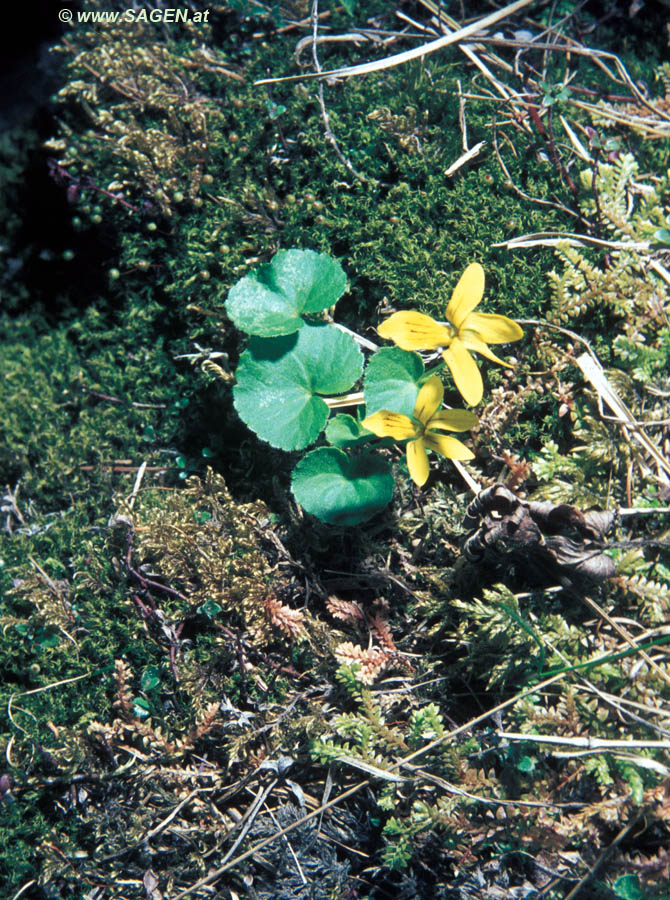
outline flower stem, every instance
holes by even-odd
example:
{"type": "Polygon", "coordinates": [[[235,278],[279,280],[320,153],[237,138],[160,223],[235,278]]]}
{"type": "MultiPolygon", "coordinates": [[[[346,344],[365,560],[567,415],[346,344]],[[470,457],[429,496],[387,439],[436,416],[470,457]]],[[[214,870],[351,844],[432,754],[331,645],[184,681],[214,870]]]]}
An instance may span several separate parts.
{"type": "Polygon", "coordinates": [[[363,392],[356,392],[336,397],[321,397],[330,409],[335,409],[364,404],[364,396],[363,392]]]}
{"type": "Polygon", "coordinates": [[[374,352],[379,349],[378,345],[367,339],[359,335],[342,324],[335,322],[331,322],[335,327],[353,337],[355,341],[363,347],[374,352]]]}

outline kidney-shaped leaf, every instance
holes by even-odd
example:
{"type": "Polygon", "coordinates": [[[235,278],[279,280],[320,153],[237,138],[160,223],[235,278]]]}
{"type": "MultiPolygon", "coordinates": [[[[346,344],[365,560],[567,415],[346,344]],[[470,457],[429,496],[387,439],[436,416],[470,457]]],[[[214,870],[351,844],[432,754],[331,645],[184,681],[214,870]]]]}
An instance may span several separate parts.
{"type": "Polygon", "coordinates": [[[419,379],[424,375],[424,367],[422,359],[418,354],[395,347],[381,349],[372,356],[367,366],[364,382],[364,392],[367,416],[382,409],[386,409],[409,416],[413,414],[419,389],[419,379]]]}
{"type": "Polygon", "coordinates": [[[310,250],[291,249],[278,252],[268,264],[262,266],[241,279],[230,289],[225,305],[228,315],[239,329],[255,336],[270,337],[294,333],[304,325],[302,314],[319,312],[333,305],[345,291],[347,286],[346,276],[339,262],[326,255],[310,250]]]}
{"type": "Polygon", "coordinates": [[[393,493],[393,478],[390,465],[379,454],[367,452],[351,457],[339,449],[322,447],[309,452],[295,467],[292,478],[292,492],[305,511],[330,524],[349,526],[365,521],[377,513],[391,501],[393,493]]]}
{"type": "Polygon", "coordinates": [[[376,438],[375,434],[362,427],[359,420],[347,414],[338,414],[328,422],[326,429],[326,440],[332,445],[341,449],[350,448],[376,438]]]}
{"type": "Polygon", "coordinates": [[[236,373],[236,384],[233,390],[235,408],[243,421],[261,438],[275,447],[285,450],[302,449],[314,441],[326,424],[330,408],[318,394],[336,394],[348,390],[362,374],[362,353],[352,338],[331,325],[306,325],[298,333],[278,338],[252,338],[248,348],[242,355],[236,373]]]}

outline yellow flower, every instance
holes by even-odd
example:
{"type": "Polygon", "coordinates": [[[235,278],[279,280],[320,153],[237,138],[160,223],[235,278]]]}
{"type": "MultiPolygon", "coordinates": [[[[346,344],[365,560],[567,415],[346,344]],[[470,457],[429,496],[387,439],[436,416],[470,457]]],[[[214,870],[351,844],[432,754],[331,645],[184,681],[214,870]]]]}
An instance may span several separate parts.
{"type": "Polygon", "coordinates": [[[437,432],[442,431],[464,431],[476,425],[478,420],[474,414],[466,410],[441,410],[444,388],[439,376],[431,376],[420,389],[412,417],[387,410],[381,410],[365,418],[361,424],[379,437],[390,437],[398,441],[407,440],[407,462],[410,475],[417,485],[422,486],[428,478],[429,468],[426,450],[430,449],[447,458],[466,460],[474,458],[474,454],[457,439],[437,432]]]}
{"type": "Polygon", "coordinates": [[[446,310],[447,324],[441,324],[428,315],[413,311],[394,312],[378,329],[379,334],[394,341],[403,350],[429,350],[442,349],[442,355],[453,376],[456,387],[469,405],[477,405],[483,397],[483,382],[477,365],[469,351],[478,352],[490,360],[501,365],[509,365],[489,349],[488,344],[496,344],[519,340],[523,335],[523,331],[517,323],[502,315],[472,312],[480,302],[484,291],[484,270],[480,264],[474,263],[467,267],[456,286],[446,310]]]}

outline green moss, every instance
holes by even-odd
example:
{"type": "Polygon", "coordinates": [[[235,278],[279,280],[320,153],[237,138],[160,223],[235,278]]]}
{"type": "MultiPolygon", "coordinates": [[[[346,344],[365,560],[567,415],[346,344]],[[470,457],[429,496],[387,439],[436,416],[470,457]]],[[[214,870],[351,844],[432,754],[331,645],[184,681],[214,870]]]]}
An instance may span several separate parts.
{"type": "Polygon", "coordinates": [[[152,464],[165,465],[170,462],[156,445],[169,446],[178,427],[180,412],[174,404],[190,394],[191,382],[177,372],[160,339],[149,346],[137,343],[137,331],[131,336],[117,328],[105,328],[94,312],[70,327],[35,333],[28,320],[2,321],[4,342],[1,357],[0,401],[4,412],[5,441],[0,462],[3,484],[21,483],[22,502],[34,504],[40,514],[65,511],[75,501],[90,509],[91,519],[97,515],[97,492],[107,490],[119,478],[116,460],[125,459],[126,469],[146,459],[152,464]],[[150,428],[156,436],[152,441],[146,438],[150,428]]]}
{"type": "MultiPolygon", "coordinates": [[[[462,152],[458,115],[456,52],[450,51],[412,66],[347,81],[325,91],[331,126],[343,151],[366,179],[364,184],[350,177],[326,139],[313,84],[273,86],[272,101],[286,108],[276,119],[268,109],[267,91],[252,82],[266,72],[262,53],[247,64],[243,83],[208,70],[196,52],[168,39],[167,48],[181,64],[190,58],[190,75],[225,100],[218,105],[200,103],[206,124],[206,162],[196,185],[177,191],[184,199],[160,208],[167,217],[152,233],[152,211],[141,211],[139,217],[101,197],[100,204],[124,237],[121,270],[125,292],[148,282],[163,287],[177,307],[192,302],[209,310],[219,307],[248,257],[267,256],[279,246],[308,246],[333,252],[344,260],[352,282],[351,319],[368,319],[383,296],[398,304],[418,303],[425,308],[439,308],[450,289],[439,269],[454,276],[473,258],[486,266],[497,306],[511,313],[536,314],[545,295],[541,262],[529,267],[490,246],[514,233],[560,224],[560,217],[530,206],[503,188],[497,163],[489,151],[480,163],[448,179],[443,172],[462,152]]],[[[155,186],[124,155],[133,138],[118,149],[113,141],[92,141],[72,130],[74,112],[62,109],[69,142],[62,165],[95,172],[100,182],[130,183],[134,203],[155,204],[155,186]]],[[[93,34],[79,37],[84,53],[73,64],[73,74],[90,86],[83,105],[83,87],[62,91],[99,118],[111,106],[110,119],[136,117],[147,101],[102,92],[83,63],[99,71],[93,34]]],[[[149,41],[147,52],[157,54],[155,39],[141,31],[133,35],[126,29],[123,35],[112,31],[103,38],[103,47],[120,45],[107,79],[118,81],[129,65],[125,55],[132,41],[149,41]]],[[[470,143],[486,137],[490,109],[473,100],[467,111],[470,143]]],[[[176,155],[169,166],[177,184],[192,178],[193,166],[176,155]]],[[[537,184],[527,185],[542,197],[551,192],[554,175],[546,165],[537,184]]],[[[236,58],[232,39],[219,50],[220,63],[236,58]]],[[[522,174],[534,152],[531,144],[512,170],[522,174]]],[[[184,127],[166,119],[164,125],[178,144],[184,127]]],[[[279,55],[293,45],[276,40],[272,50],[279,55]]],[[[345,60],[335,54],[328,64],[345,60]]]]}

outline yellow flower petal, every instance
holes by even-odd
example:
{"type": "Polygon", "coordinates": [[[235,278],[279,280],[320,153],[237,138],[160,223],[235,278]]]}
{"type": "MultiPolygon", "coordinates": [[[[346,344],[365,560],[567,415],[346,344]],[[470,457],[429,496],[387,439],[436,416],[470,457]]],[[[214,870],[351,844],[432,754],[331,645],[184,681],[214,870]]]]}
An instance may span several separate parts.
{"type": "Polygon", "coordinates": [[[466,330],[461,333],[460,338],[467,349],[477,352],[494,362],[507,367],[511,365],[500,358],[490,350],[487,344],[479,338],[476,333],[466,330]]]}
{"type": "Polygon", "coordinates": [[[523,330],[517,323],[505,316],[495,314],[477,313],[471,313],[462,327],[466,330],[476,331],[480,338],[485,342],[495,344],[517,341],[523,337],[523,330]]]}
{"type": "Polygon", "coordinates": [[[469,460],[474,458],[474,454],[462,442],[455,438],[444,435],[429,433],[424,436],[424,442],[427,447],[445,457],[460,460],[469,460]]]}
{"type": "Polygon", "coordinates": [[[478,420],[475,414],[466,410],[456,410],[452,409],[438,412],[431,418],[427,425],[427,431],[430,432],[437,430],[455,431],[457,432],[469,430],[478,424],[478,420]]]}
{"type": "Polygon", "coordinates": [[[420,487],[424,485],[428,478],[429,474],[429,465],[424,443],[422,439],[419,439],[408,442],[407,446],[407,461],[409,473],[413,481],[420,487]]]}
{"type": "Polygon", "coordinates": [[[485,278],[484,271],[481,265],[477,263],[472,263],[465,270],[457,284],[446,310],[446,318],[459,330],[468,314],[477,306],[483,297],[485,278]]]}
{"type": "Polygon", "coordinates": [[[414,411],[414,417],[425,424],[431,419],[442,404],[444,393],[444,387],[439,377],[435,375],[430,377],[419,390],[414,411]]]}
{"type": "Polygon", "coordinates": [[[414,311],[409,310],[395,313],[383,322],[377,330],[381,337],[393,340],[396,345],[405,350],[435,349],[449,344],[452,338],[452,332],[447,326],[441,325],[430,316],[414,311]]]}
{"type": "Polygon", "coordinates": [[[463,342],[459,339],[454,339],[450,347],[445,350],[442,355],[450,370],[457,388],[467,403],[474,406],[481,402],[483,394],[483,385],[482,378],[476,363],[469,353],[463,342]]]}
{"type": "Polygon", "coordinates": [[[390,437],[398,441],[414,438],[418,429],[408,416],[387,410],[381,410],[366,418],[361,422],[362,426],[370,431],[379,437],[390,437]]]}

